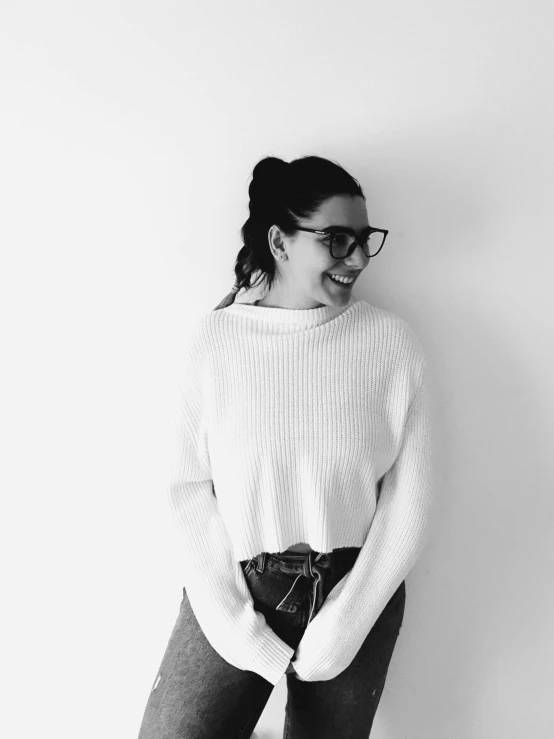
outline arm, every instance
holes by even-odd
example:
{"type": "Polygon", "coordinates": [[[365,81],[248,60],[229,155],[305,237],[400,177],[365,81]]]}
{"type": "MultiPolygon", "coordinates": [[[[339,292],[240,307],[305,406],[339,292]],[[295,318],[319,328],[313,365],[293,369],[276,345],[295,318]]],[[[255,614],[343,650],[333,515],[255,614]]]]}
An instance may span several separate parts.
{"type": "Polygon", "coordinates": [[[353,567],[330,592],[322,607],[307,627],[298,647],[294,667],[299,676],[308,681],[329,680],[339,674],[350,665],[383,609],[413,566],[426,543],[429,516],[434,492],[434,473],[431,448],[431,425],[428,389],[424,363],[421,372],[419,386],[408,412],[401,447],[394,464],[383,478],[380,496],[368,534],[353,567]]]}
{"type": "Polygon", "coordinates": [[[268,625],[263,614],[255,610],[253,600],[240,564],[234,560],[231,542],[213,491],[206,437],[200,354],[193,346],[187,358],[181,389],[181,410],[179,418],[179,434],[177,454],[168,492],[170,504],[182,535],[183,553],[183,576],[187,595],[194,613],[208,641],[223,659],[239,669],[256,672],[274,685],[281,679],[295,651],[278,637],[268,625]]]}

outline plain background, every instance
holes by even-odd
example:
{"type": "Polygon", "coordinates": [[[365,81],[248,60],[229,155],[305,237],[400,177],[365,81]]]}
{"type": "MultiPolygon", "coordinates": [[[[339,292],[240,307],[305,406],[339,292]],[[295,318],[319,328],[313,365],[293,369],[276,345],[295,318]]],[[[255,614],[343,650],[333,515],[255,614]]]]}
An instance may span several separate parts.
{"type": "MultiPolygon", "coordinates": [[[[554,507],[553,187],[554,183],[552,2],[523,2],[314,2],[64,2],[3,2],[0,10],[1,394],[2,444],[2,735],[13,739],[50,734],[60,739],[134,739],[180,603],[185,567],[166,492],[176,433],[177,384],[188,323],[214,308],[232,287],[252,167],[266,155],[293,158],[313,153],[336,160],[362,183],[372,224],[391,230],[387,244],[356,284],[355,295],[406,318],[429,352],[438,450],[434,535],[408,579],[405,620],[372,734],[376,739],[545,739],[552,736],[554,507]]],[[[285,697],[285,679],[277,685],[256,732],[265,739],[281,737],[285,697]]]]}

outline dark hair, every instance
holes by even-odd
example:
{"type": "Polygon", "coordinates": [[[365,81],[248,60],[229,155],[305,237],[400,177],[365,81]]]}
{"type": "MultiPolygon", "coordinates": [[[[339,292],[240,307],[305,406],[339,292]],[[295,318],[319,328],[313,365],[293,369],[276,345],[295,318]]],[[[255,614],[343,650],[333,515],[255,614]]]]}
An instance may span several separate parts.
{"type": "Polygon", "coordinates": [[[254,168],[249,188],[249,216],[241,230],[243,246],[238,253],[234,270],[236,277],[235,287],[214,310],[223,308],[233,303],[239,290],[254,287],[262,281],[269,290],[278,276],[275,259],[269,247],[268,232],[272,225],[277,225],[286,236],[292,237],[301,221],[314,215],[325,201],[336,195],[360,196],[366,200],[358,181],[335,162],[316,156],[305,156],[288,163],[279,158],[270,156],[259,161],[254,168]],[[257,272],[261,273],[256,281],[252,283],[252,275],[257,272]]]}

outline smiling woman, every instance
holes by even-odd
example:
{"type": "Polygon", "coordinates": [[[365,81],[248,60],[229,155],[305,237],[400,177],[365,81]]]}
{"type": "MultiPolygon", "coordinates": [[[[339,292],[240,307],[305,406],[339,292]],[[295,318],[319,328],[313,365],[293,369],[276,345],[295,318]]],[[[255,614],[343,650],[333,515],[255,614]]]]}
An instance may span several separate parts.
{"type": "Polygon", "coordinates": [[[256,165],[250,187],[250,216],[242,228],[244,244],[238,255],[235,267],[236,280],[234,289],[215,309],[221,309],[231,304],[239,290],[255,287],[260,281],[265,283],[267,290],[258,306],[291,309],[307,309],[325,306],[344,306],[359,275],[368,264],[371,257],[377,256],[389,231],[369,225],[364,194],[358,182],[336,163],[319,157],[312,156],[298,159],[289,164],[270,156],[256,165]]]}
{"type": "Polygon", "coordinates": [[[322,739],[346,735],[369,736],[403,618],[406,577],[424,545],[433,489],[425,353],[413,331],[402,318],[351,296],[354,283],[384,242],[387,231],[370,226],[361,185],[335,162],[308,156],[288,164],[270,156],[256,165],[250,188],[250,216],[241,231],[245,241],[235,263],[236,290],[214,310],[201,317],[188,333],[180,395],[178,447],[168,491],[170,504],[182,535],[184,594],[178,618],[148,700],[139,739],[167,736],[250,736],[276,684],[286,675],[288,694],[284,733],[296,736],[308,733],[322,739]],[[238,289],[250,287],[255,272],[265,276],[268,292],[255,304],[233,302],[238,289]]]}

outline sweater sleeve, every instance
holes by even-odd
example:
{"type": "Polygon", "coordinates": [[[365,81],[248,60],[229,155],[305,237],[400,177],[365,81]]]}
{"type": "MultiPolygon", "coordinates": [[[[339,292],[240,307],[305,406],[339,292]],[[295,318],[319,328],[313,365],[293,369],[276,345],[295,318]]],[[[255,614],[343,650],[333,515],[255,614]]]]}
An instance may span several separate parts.
{"type": "Polygon", "coordinates": [[[427,541],[428,522],[434,493],[434,474],[429,394],[424,359],[417,391],[408,410],[400,450],[393,465],[383,477],[380,495],[369,531],[353,567],[330,592],[319,611],[308,625],[299,644],[293,665],[300,678],[309,681],[323,681],[333,679],[350,665],[386,605],[415,563],[427,541]]]}
{"type": "Polygon", "coordinates": [[[201,370],[200,353],[191,342],[180,384],[181,398],[178,426],[178,446],[168,491],[169,502],[180,532],[183,549],[182,570],[186,593],[195,616],[208,641],[224,660],[241,670],[254,671],[275,686],[281,679],[293,656],[294,649],[276,635],[267,623],[263,614],[254,609],[254,602],[241,566],[233,557],[232,544],[220,512],[213,488],[206,435],[204,392],[201,370]]]}

